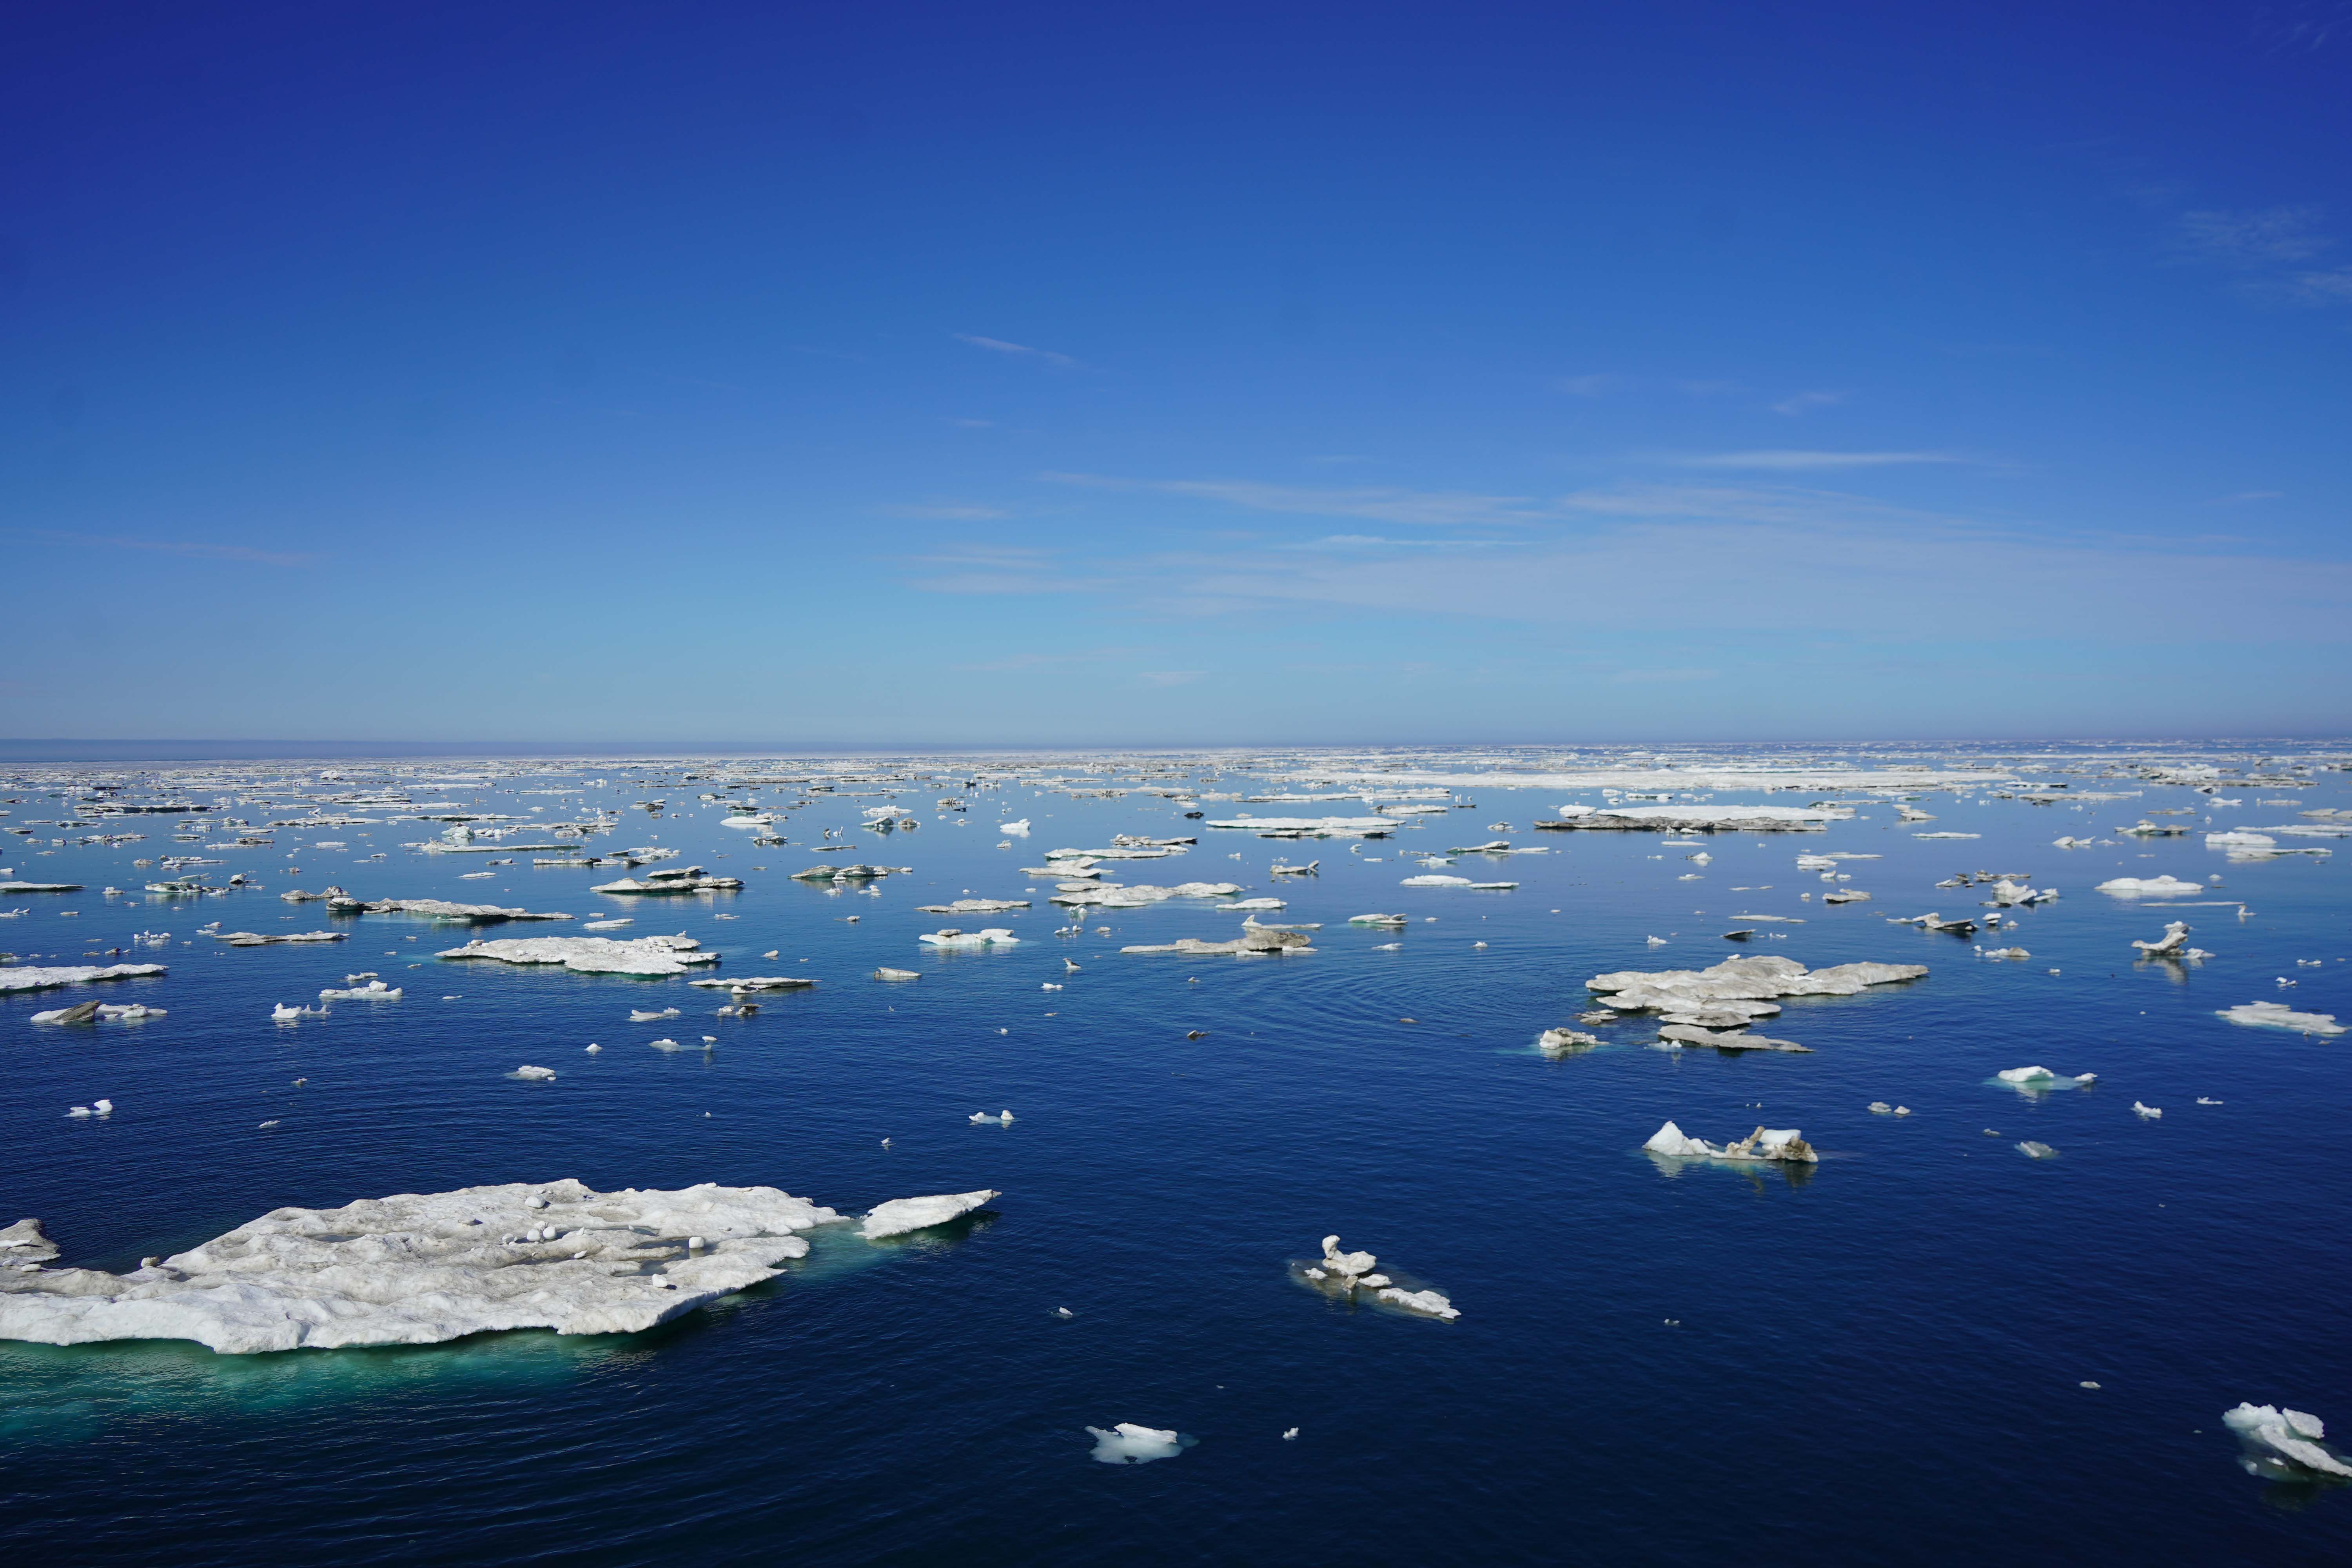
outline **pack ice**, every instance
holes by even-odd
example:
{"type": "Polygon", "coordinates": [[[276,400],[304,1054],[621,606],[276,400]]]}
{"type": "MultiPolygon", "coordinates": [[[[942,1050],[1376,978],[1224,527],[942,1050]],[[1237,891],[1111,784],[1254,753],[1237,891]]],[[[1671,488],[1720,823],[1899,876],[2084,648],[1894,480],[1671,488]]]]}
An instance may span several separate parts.
{"type": "MultiPolygon", "coordinates": [[[[776,1276],[782,1263],[807,1255],[806,1231],[845,1219],[836,1211],[768,1186],[598,1192],[567,1179],[548,1184],[513,1184],[359,1201],[335,1209],[279,1208],[194,1248],[120,1276],[85,1268],[0,1270],[0,1338],[60,1344],[129,1339],[190,1339],[223,1353],[444,1342],[486,1331],[540,1327],[566,1334],[635,1332],[776,1276]]],[[[868,1236],[897,1234],[962,1214],[995,1194],[969,1194],[885,1203],[869,1216],[868,1236]]],[[[39,1237],[38,1222],[21,1222],[8,1236],[39,1237]]],[[[20,1245],[14,1256],[38,1256],[39,1247],[20,1245]]]]}

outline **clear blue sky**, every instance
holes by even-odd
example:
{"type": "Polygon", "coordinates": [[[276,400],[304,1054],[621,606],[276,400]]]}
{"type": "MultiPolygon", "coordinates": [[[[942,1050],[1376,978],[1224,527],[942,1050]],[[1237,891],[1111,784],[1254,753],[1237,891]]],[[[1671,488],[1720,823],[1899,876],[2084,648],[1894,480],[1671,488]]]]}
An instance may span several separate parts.
{"type": "Polygon", "coordinates": [[[2352,4],[1249,5],[105,5],[16,12],[0,86],[0,735],[1102,743],[2352,731],[2352,4]]]}

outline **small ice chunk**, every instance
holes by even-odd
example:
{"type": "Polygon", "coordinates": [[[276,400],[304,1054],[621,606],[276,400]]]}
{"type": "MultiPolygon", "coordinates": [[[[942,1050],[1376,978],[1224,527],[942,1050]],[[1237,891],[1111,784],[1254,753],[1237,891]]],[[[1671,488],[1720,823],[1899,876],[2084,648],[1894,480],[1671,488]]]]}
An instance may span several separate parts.
{"type": "Polygon", "coordinates": [[[553,1069],[537,1066],[524,1065],[516,1069],[515,1077],[521,1079],[539,1081],[552,1080],[558,1076],[553,1069]]]}
{"type": "Polygon", "coordinates": [[[1705,1158],[1714,1152],[1705,1142],[1686,1137],[1674,1121],[1669,1121],[1643,1144],[1644,1152],[1679,1158],[1705,1158]]]}
{"type": "Polygon", "coordinates": [[[1408,1310],[1453,1321],[1461,1315],[1446,1297],[1434,1290],[1409,1291],[1399,1288],[1391,1287],[1379,1290],[1378,1300],[1408,1310]]]}
{"type": "Polygon", "coordinates": [[[2057,1152],[2051,1146],[2041,1142],[2029,1140],[2018,1142],[2016,1146],[2020,1152],[2033,1159],[2046,1159],[2054,1157],[2057,1152]]]}

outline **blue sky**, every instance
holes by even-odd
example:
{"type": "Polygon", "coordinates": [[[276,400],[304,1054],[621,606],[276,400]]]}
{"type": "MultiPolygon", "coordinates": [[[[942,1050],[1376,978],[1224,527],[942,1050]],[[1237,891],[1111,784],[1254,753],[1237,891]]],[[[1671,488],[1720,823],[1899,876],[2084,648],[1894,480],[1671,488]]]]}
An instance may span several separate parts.
{"type": "Polygon", "coordinates": [[[953,6],[65,6],[19,18],[0,84],[0,735],[1067,743],[2309,733],[2352,731],[2347,368],[2352,358],[2352,127],[2342,111],[2352,4],[2156,5],[953,6]]]}

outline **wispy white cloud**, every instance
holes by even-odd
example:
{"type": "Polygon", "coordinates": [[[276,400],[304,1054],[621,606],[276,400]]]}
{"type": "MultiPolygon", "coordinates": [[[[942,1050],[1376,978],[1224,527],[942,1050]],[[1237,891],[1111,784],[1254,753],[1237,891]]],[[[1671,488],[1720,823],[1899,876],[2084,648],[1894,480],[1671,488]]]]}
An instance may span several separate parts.
{"type": "Polygon", "coordinates": [[[1589,374],[1581,375],[1559,378],[1553,383],[1558,390],[1575,395],[1591,398],[1601,395],[1615,384],[1616,378],[1605,374],[1589,374]]]}
{"type": "Polygon", "coordinates": [[[1139,672],[1139,679],[1146,684],[1160,688],[1169,688],[1191,683],[1203,678],[1208,672],[1204,670],[1164,670],[1139,672]]]}
{"type": "Polygon", "coordinates": [[[1790,416],[1799,416],[1817,408],[1831,406],[1843,402],[1849,395],[1842,391],[1809,391],[1793,394],[1769,405],[1772,411],[1790,416]]]}
{"type": "Polygon", "coordinates": [[[2189,211],[2179,217],[2179,244],[2186,252],[2203,259],[2235,266],[2263,266],[2309,260],[2333,246],[2333,239],[2315,230],[2324,213],[2316,205],[2283,205],[2244,215],[2217,210],[2189,211]]]}
{"type": "Polygon", "coordinates": [[[1498,541],[1453,538],[1403,539],[1375,535],[1353,534],[1334,534],[1309,541],[1277,542],[1271,547],[1287,550],[1352,550],[1401,548],[1404,549],[1427,548],[1456,549],[1483,547],[1496,544],[1498,541]]]}
{"type": "Polygon", "coordinates": [[[1339,489],[1286,486],[1250,481],[1197,480],[1143,480],[1074,473],[1048,472],[1039,476],[1049,482],[1100,489],[1150,491],[1192,497],[1268,512],[1360,518],[1393,523],[1433,525],[1486,524],[1539,521],[1544,513],[1528,510],[1531,498],[1461,492],[1431,492],[1377,487],[1339,489]]]}
{"type": "Polygon", "coordinates": [[[876,508],[878,514],[895,518],[929,521],[987,521],[1003,519],[1012,515],[1004,510],[986,506],[965,504],[940,505],[887,505],[876,508]]]}
{"type": "Polygon", "coordinates": [[[1713,668],[1657,668],[1654,669],[1620,669],[1603,678],[1613,683],[1675,683],[1714,679],[1719,678],[1720,671],[1713,668]]]}
{"type": "Polygon", "coordinates": [[[1080,368],[1080,362],[1071,356],[1053,351],[985,336],[957,332],[951,334],[956,340],[974,347],[1006,355],[1033,357],[1060,368],[1080,368]]]}
{"type": "Polygon", "coordinates": [[[1666,459],[1685,468],[1784,472],[1816,470],[1839,470],[1906,465],[1958,463],[1969,460],[1953,453],[1931,451],[1831,451],[1791,449],[1760,449],[1681,457],[1666,459]]]}
{"type": "Polygon", "coordinates": [[[130,550],[288,567],[314,564],[325,558],[319,553],[265,551],[235,544],[206,542],[152,541],[116,536],[102,536],[57,530],[25,530],[19,536],[58,545],[130,550]]]}
{"type": "Polygon", "coordinates": [[[2217,498],[2218,504],[2232,504],[2272,500],[2284,499],[2285,493],[2276,490],[2259,489],[2241,492],[2217,498]]]}
{"type": "Polygon", "coordinates": [[[993,427],[996,422],[992,420],[969,417],[951,417],[947,422],[953,427],[968,429],[982,429],[993,427]]]}

